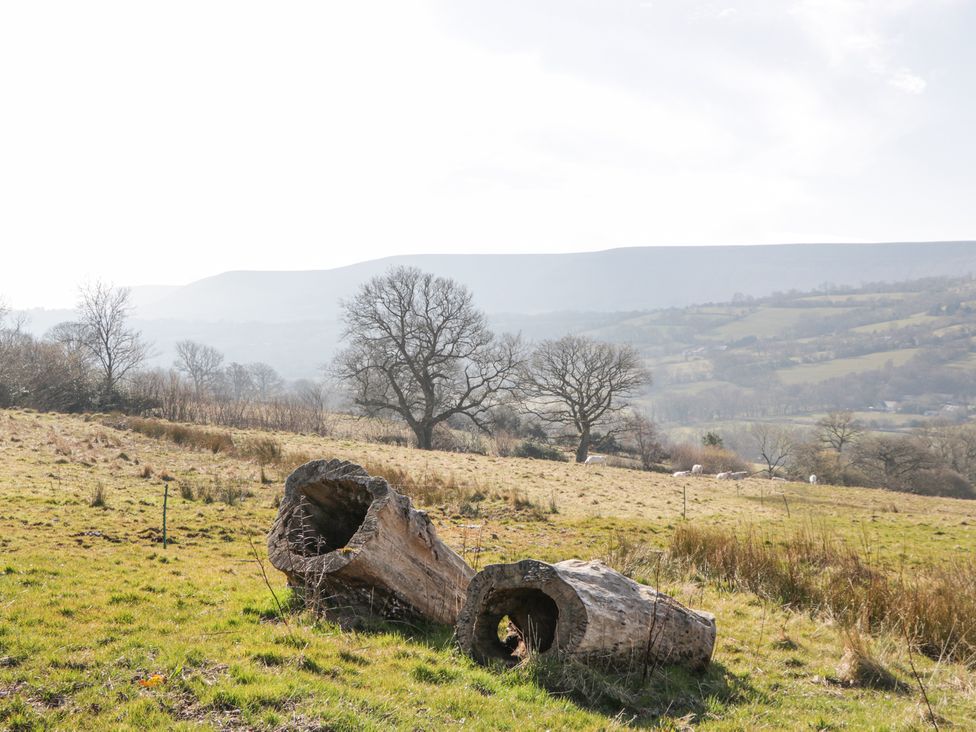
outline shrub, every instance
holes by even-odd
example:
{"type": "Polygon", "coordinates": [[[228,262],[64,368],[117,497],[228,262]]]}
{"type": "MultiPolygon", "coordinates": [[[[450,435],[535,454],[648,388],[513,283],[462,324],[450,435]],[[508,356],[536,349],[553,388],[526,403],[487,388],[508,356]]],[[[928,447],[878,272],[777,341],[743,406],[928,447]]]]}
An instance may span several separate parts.
{"type": "Polygon", "coordinates": [[[705,473],[713,474],[723,472],[734,472],[751,470],[749,464],[734,452],[725,448],[710,446],[703,446],[684,443],[675,445],[671,449],[671,461],[673,470],[689,470],[696,464],[702,465],[705,473]]]}
{"type": "Polygon", "coordinates": [[[566,454],[557,448],[552,446],[530,441],[523,441],[517,446],[513,452],[513,456],[517,457],[535,459],[564,462],[568,461],[566,454]]]}

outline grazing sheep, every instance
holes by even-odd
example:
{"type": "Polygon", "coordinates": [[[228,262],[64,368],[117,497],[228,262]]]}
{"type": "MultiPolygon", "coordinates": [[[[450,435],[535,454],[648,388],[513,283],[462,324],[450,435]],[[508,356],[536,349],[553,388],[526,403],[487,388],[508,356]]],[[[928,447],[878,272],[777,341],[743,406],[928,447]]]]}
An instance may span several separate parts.
{"type": "Polygon", "coordinates": [[[734,473],[728,472],[723,472],[716,475],[715,478],[718,480],[731,480],[734,473]]]}
{"type": "Polygon", "coordinates": [[[739,471],[731,473],[731,479],[736,480],[741,480],[750,476],[750,473],[746,471],[739,471]]]}
{"type": "Polygon", "coordinates": [[[818,483],[818,479],[816,475],[812,473],[809,477],[809,484],[814,485],[818,483]]]}
{"type": "Polygon", "coordinates": [[[701,475],[703,472],[703,466],[699,464],[694,464],[690,472],[694,475],[701,475]]]}
{"type": "Polygon", "coordinates": [[[591,455],[586,458],[584,465],[602,464],[606,464],[607,460],[606,456],[602,455],[591,455]]]}
{"type": "Polygon", "coordinates": [[[692,471],[678,471],[673,473],[673,477],[686,477],[692,475],[692,471]]]}

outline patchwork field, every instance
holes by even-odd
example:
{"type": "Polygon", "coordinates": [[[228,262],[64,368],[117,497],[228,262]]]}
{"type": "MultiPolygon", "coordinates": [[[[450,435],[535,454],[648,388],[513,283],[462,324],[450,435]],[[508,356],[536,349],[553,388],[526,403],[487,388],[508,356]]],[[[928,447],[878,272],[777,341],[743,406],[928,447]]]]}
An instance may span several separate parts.
{"type": "MultiPolygon", "coordinates": [[[[441,452],[289,434],[273,434],[284,453],[263,458],[261,451],[201,451],[109,426],[109,420],[2,410],[0,417],[0,729],[587,729],[626,727],[726,729],[922,729],[931,727],[929,703],[941,728],[976,729],[976,666],[955,647],[925,656],[896,633],[879,632],[863,643],[896,681],[882,688],[851,682],[840,669],[851,636],[828,609],[779,601],[759,584],[754,591],[700,563],[653,572],[681,529],[713,529],[757,538],[757,546],[778,547],[799,532],[841,542],[893,576],[924,576],[947,563],[971,561],[976,547],[976,503],[868,490],[746,480],[682,479],[615,468],[441,452]],[[528,557],[547,560],[600,558],[643,581],[654,580],[684,603],[716,614],[719,632],[713,664],[702,677],[659,668],[643,686],[630,677],[553,671],[532,661],[512,670],[481,668],[455,650],[449,628],[385,624],[353,632],[291,607],[283,577],[267,564],[265,542],[284,477],[292,465],[312,457],[337,457],[363,463],[403,486],[430,515],[443,538],[473,566],[528,557]],[[168,485],[167,548],[162,546],[162,505],[168,485]],[[288,611],[279,614],[272,590],[288,611]]],[[[233,432],[235,445],[258,445],[268,434],[233,432]]]]}

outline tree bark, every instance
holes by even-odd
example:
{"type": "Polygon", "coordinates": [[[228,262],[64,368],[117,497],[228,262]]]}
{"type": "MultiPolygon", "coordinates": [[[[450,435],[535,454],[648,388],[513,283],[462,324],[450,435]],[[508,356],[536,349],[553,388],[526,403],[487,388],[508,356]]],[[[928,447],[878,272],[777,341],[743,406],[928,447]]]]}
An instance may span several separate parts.
{"type": "Polygon", "coordinates": [[[445,624],[453,624],[463,603],[465,590],[474,572],[456,553],[440,541],[426,513],[412,508],[409,498],[394,491],[384,478],[370,476],[361,466],[338,460],[314,460],[296,469],[288,478],[279,511],[268,538],[269,558],[273,565],[287,576],[290,585],[300,590],[311,606],[329,612],[340,620],[353,622],[368,614],[394,619],[418,617],[445,624]]]}
{"type": "Polygon", "coordinates": [[[716,636],[715,616],[686,608],[670,597],[630,579],[597,561],[566,560],[553,565],[535,560],[523,560],[516,563],[489,565],[474,577],[468,587],[466,601],[457,622],[456,633],[460,647],[481,664],[496,660],[510,665],[518,662],[528,648],[544,656],[570,657],[624,669],[644,668],[658,664],[679,664],[701,671],[710,663],[716,636]],[[509,619],[509,638],[499,639],[498,626],[504,617],[509,619]]]}
{"type": "Polygon", "coordinates": [[[580,439],[576,453],[576,462],[581,463],[585,462],[587,458],[590,445],[592,441],[591,435],[589,431],[585,431],[580,434],[580,439]]]}

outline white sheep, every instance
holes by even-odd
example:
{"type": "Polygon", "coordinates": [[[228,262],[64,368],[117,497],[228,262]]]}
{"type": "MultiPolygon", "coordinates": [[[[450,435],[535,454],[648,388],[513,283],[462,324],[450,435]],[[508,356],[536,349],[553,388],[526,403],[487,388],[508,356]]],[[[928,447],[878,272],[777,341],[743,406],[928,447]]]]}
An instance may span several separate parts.
{"type": "Polygon", "coordinates": [[[701,475],[703,472],[703,466],[699,464],[694,464],[690,472],[694,475],[701,475]]]}
{"type": "Polygon", "coordinates": [[[733,473],[729,472],[723,472],[716,475],[715,478],[718,480],[729,480],[733,479],[733,473]]]}
{"type": "Polygon", "coordinates": [[[678,471],[673,473],[673,477],[686,477],[692,475],[691,471],[678,471]]]}
{"type": "Polygon", "coordinates": [[[606,455],[591,455],[586,458],[584,465],[602,464],[606,464],[607,460],[606,455]]]}
{"type": "Polygon", "coordinates": [[[812,473],[809,477],[809,484],[814,485],[818,483],[818,479],[816,475],[812,473]]]}

